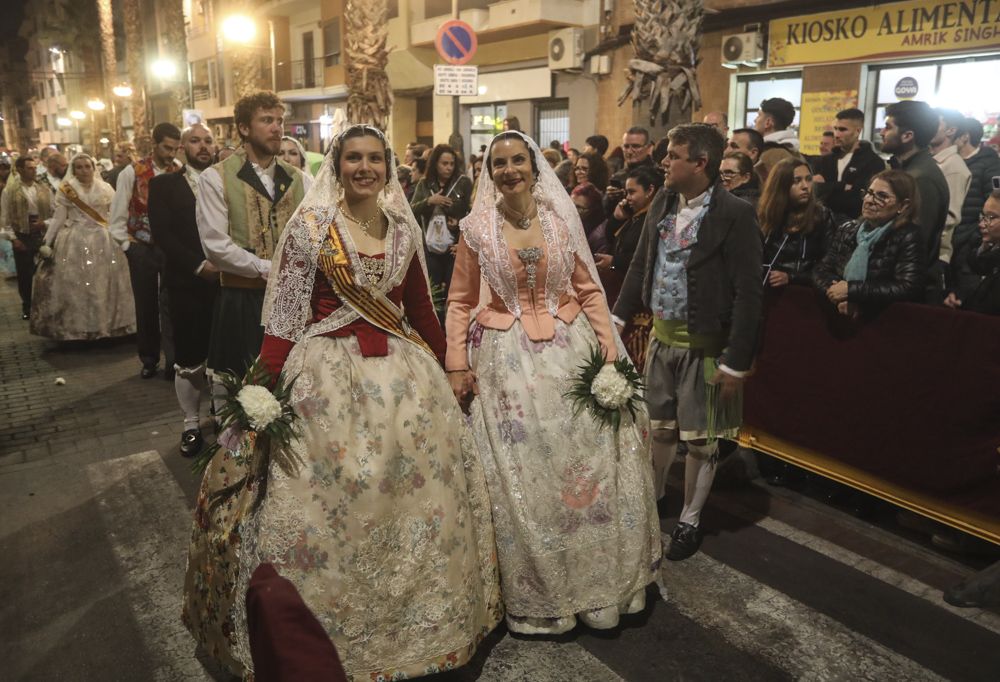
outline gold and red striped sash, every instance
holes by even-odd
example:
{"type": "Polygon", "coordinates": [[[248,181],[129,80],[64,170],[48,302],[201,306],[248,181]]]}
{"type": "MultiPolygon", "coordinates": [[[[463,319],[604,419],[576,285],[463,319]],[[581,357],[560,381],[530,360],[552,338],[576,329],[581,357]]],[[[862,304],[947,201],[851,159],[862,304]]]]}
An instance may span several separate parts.
{"type": "Polygon", "coordinates": [[[331,221],[327,235],[320,249],[318,260],[318,265],[326,277],[333,290],[344,303],[348,305],[364,319],[377,327],[402,339],[412,342],[433,356],[433,352],[426,342],[406,321],[402,311],[380,291],[367,289],[358,285],[341,237],[334,222],[331,221]]]}
{"type": "Polygon", "coordinates": [[[103,227],[107,227],[107,220],[102,216],[92,207],[83,201],[68,182],[64,182],[59,189],[72,203],[89,217],[103,227]]]}

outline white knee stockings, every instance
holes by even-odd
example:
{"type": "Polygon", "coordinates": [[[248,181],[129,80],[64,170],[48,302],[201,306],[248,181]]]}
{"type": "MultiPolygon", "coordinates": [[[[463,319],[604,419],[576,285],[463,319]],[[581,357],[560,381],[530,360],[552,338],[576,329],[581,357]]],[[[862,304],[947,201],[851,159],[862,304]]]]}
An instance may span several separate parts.
{"type": "Polygon", "coordinates": [[[205,369],[203,365],[192,368],[186,368],[175,366],[175,372],[174,386],[178,401],[184,416],[184,430],[198,429],[201,393],[206,387],[205,369]]]}
{"type": "Polygon", "coordinates": [[[715,476],[718,447],[717,443],[698,445],[688,442],[688,455],[685,462],[685,501],[678,521],[696,526],[699,524],[700,514],[707,500],[715,476]]]}
{"type": "Polygon", "coordinates": [[[666,492],[666,484],[670,468],[676,458],[678,443],[678,432],[673,429],[655,429],[653,433],[652,448],[652,458],[654,485],[654,492],[656,499],[662,498],[666,492]]]}

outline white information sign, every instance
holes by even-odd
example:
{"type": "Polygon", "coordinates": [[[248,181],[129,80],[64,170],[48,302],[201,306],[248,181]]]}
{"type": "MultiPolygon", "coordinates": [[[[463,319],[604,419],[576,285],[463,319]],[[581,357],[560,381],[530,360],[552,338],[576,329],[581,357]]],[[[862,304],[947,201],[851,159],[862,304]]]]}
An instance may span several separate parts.
{"type": "Polygon", "coordinates": [[[434,68],[435,78],[434,94],[440,96],[476,96],[478,92],[478,66],[462,66],[437,64],[434,68]]]}

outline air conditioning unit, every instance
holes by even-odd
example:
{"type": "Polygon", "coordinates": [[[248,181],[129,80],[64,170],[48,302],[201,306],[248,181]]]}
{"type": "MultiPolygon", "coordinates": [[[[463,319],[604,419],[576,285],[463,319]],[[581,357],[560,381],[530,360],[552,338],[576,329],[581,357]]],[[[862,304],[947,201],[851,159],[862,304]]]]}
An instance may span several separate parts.
{"type": "Polygon", "coordinates": [[[741,65],[748,66],[755,66],[763,62],[765,57],[764,42],[764,35],[760,32],[748,32],[723,36],[721,61],[722,65],[729,68],[736,68],[741,65]]]}
{"type": "Polygon", "coordinates": [[[577,26],[549,32],[548,67],[552,70],[582,69],[584,52],[583,45],[583,29],[577,26]]]}

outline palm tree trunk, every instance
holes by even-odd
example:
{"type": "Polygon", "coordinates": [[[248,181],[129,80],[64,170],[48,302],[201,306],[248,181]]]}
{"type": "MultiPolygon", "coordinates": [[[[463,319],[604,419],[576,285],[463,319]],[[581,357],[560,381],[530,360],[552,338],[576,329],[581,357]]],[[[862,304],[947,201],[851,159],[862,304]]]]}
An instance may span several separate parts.
{"type": "Polygon", "coordinates": [[[117,79],[117,63],[112,8],[112,0],[96,0],[99,19],[99,28],[101,43],[103,68],[104,94],[105,100],[109,106],[109,124],[111,136],[112,147],[118,143],[121,137],[120,123],[113,92],[117,79]]]}
{"type": "Polygon", "coordinates": [[[179,73],[171,85],[172,101],[170,116],[171,121],[183,128],[182,114],[184,109],[189,107],[189,96],[187,72],[186,32],[184,27],[183,0],[160,0],[160,4],[164,7],[165,25],[163,29],[163,39],[165,44],[170,46],[179,69],[179,73]]]}
{"type": "Polygon", "coordinates": [[[704,0],[634,0],[635,21],[632,32],[632,43],[635,55],[629,63],[628,84],[619,99],[619,106],[631,96],[634,122],[649,127],[654,137],[659,137],[675,124],[690,120],[692,110],[700,108],[701,102],[696,73],[704,12],[704,0]]]}
{"type": "Polygon", "coordinates": [[[143,156],[151,153],[152,145],[146,114],[146,88],[143,29],[138,0],[123,0],[127,55],[127,64],[130,82],[132,88],[131,109],[134,140],[138,153],[143,156]]]}
{"type": "Polygon", "coordinates": [[[347,82],[349,93],[347,103],[347,118],[352,123],[366,123],[386,131],[392,107],[393,96],[386,69],[388,58],[386,47],[388,33],[387,0],[347,0],[343,16],[345,21],[347,82]]]}

